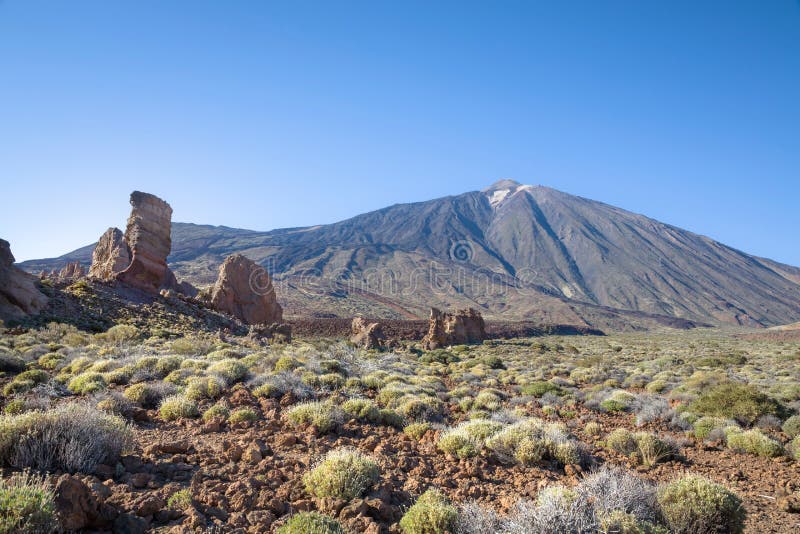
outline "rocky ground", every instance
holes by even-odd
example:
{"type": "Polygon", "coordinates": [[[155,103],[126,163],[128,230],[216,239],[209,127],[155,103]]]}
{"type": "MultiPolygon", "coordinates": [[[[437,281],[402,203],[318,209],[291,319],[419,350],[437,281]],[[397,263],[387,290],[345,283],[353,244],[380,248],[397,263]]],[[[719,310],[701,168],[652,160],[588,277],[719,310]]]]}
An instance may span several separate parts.
{"type": "MultiPolygon", "coordinates": [[[[129,338],[109,345],[108,336],[91,339],[81,333],[51,330],[5,333],[2,357],[17,354],[30,361],[29,370],[47,367],[53,353],[65,356],[50,372],[50,406],[78,401],[93,404],[124,396],[138,383],[162,388],[172,383],[187,396],[192,382],[178,382],[174,377],[191,369],[196,378],[210,377],[217,362],[242,361],[248,370],[214,398],[197,398],[195,413],[174,419],[155,403],[133,402],[113,410],[129,421],[134,444],[116,461],[71,474],[55,469],[46,474],[55,489],[60,525],[67,530],[130,532],[277,532],[296,512],[314,510],[335,518],[351,533],[400,533],[399,520],[427,488],[439,488],[456,504],[474,501],[503,515],[512,512],[520,499],[535,501],[543,489],[558,484],[572,487],[601,465],[618,465],[654,482],[668,482],[685,473],[699,473],[727,487],[743,499],[747,532],[797,532],[800,527],[800,464],[792,456],[791,438],[773,424],[765,432],[788,450],[771,458],[734,450],[719,439],[698,439],[676,426],[672,411],[636,424],[639,410],[599,408],[592,395],[610,399],[603,385],[626,389],[632,398],[652,401],[653,383],[666,381],[670,406],[690,405],[691,398],[718,378],[714,367],[726,368],[734,379],[745,377],[776,396],[790,399],[797,394],[796,368],[800,347],[781,343],[777,345],[745,344],[730,336],[708,335],[546,337],[519,339],[426,352],[411,344],[401,345],[392,353],[357,352],[336,341],[308,339],[261,349],[248,347],[246,338],[192,340],[194,355],[177,357],[187,349],[176,340],[129,338]],[[566,464],[548,457],[530,465],[504,463],[486,447],[471,457],[460,458],[441,447],[441,436],[461,421],[491,417],[500,420],[512,417],[559,423],[584,450],[585,460],[566,464]],[[381,472],[377,481],[358,498],[315,497],[302,479],[327,452],[345,447],[362,451],[375,460],[381,472]],[[335,407],[352,398],[369,399],[400,417],[396,423],[345,415],[327,429],[291,420],[290,412],[301,403],[294,390],[281,395],[262,394],[259,385],[286,374],[285,368],[305,384],[304,394],[335,407]],[[647,466],[608,447],[608,434],[619,428],[652,433],[679,445],[678,455],[647,466]],[[412,417],[407,405],[391,402],[392,384],[407,388],[432,386],[435,395],[414,389],[408,403],[428,402],[437,412],[412,417]],[[180,368],[160,378],[137,365],[155,354],[155,361],[182,358],[180,368]],[[95,369],[101,371],[102,389],[83,392],[72,386],[95,369]],[[417,439],[403,430],[403,425],[428,418],[432,426],[417,439]],[[341,364],[338,386],[322,386],[331,378],[334,360],[341,364]],[[198,418],[200,412],[224,405],[226,416],[198,418]],[[529,386],[544,384],[561,395],[530,393],[529,386]],[[245,408],[253,415],[237,423],[226,415],[245,408]],[[715,360],[736,351],[748,354],[736,360],[715,360]],[[140,369],[121,382],[118,375],[129,368],[140,369]],[[207,371],[195,371],[202,360],[212,363],[207,371]]],[[[0,380],[6,414],[17,401],[28,410],[42,409],[41,391],[10,388],[19,375],[9,371],[0,380]]],[[[19,470],[5,467],[4,477],[19,470]]],[[[790,411],[795,401],[783,401],[790,411]]]]}

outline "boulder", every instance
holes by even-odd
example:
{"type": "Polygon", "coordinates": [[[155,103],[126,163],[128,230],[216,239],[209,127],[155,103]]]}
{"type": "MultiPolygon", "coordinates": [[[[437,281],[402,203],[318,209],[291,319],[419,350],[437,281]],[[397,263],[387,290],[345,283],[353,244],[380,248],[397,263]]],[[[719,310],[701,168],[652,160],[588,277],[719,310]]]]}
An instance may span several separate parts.
{"type": "Polygon", "coordinates": [[[93,252],[92,262],[89,272],[89,277],[104,281],[109,281],[114,279],[116,275],[126,269],[130,263],[130,251],[121,230],[111,227],[100,238],[93,252]]]}
{"type": "Polygon", "coordinates": [[[282,309],[277,301],[273,285],[269,275],[264,268],[239,253],[226,258],[220,268],[218,277],[210,293],[210,304],[216,310],[232,315],[247,324],[268,324],[282,322],[282,309]]]}
{"type": "Polygon", "coordinates": [[[35,285],[36,277],[25,272],[14,266],[14,257],[7,241],[0,239],[0,319],[8,319],[21,318],[27,315],[38,313],[47,305],[48,299],[35,285]]]}
{"type": "Polygon", "coordinates": [[[127,268],[117,275],[118,280],[149,293],[157,295],[167,277],[167,257],[171,250],[171,221],[172,209],[168,203],[152,194],[135,191],[129,196],[132,209],[127,225],[124,239],[131,252],[131,261],[127,268]]]}
{"type": "Polygon", "coordinates": [[[459,310],[454,313],[444,313],[435,308],[431,308],[428,332],[422,341],[425,350],[432,350],[446,346],[479,342],[486,338],[484,321],[480,313],[472,308],[459,310]]]}
{"type": "Polygon", "coordinates": [[[385,338],[383,334],[381,325],[378,323],[367,323],[362,317],[357,317],[353,319],[351,326],[351,334],[350,341],[356,345],[366,349],[378,349],[383,346],[385,338]]]}
{"type": "Polygon", "coordinates": [[[64,474],[57,480],[55,488],[55,507],[60,526],[67,531],[74,531],[89,528],[108,528],[119,513],[112,507],[100,501],[86,484],[75,476],[64,474]]]}

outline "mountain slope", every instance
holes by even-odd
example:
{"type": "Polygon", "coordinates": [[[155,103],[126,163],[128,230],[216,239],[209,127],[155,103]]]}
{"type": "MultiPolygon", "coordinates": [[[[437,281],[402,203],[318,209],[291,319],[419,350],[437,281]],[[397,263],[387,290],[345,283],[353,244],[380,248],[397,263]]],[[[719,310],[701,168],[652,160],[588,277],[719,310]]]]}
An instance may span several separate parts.
{"type": "MultiPolygon", "coordinates": [[[[240,251],[265,266],[275,277],[277,290],[291,315],[318,313],[343,316],[360,313],[400,317],[423,316],[429,306],[479,306],[488,317],[537,320],[589,325],[659,320],[665,317],[753,326],[769,326],[800,321],[800,269],[747,255],[710,239],[630,212],[540,186],[525,186],[506,179],[485,190],[416,203],[395,205],[333,224],[262,232],[178,223],[173,224],[173,251],[168,261],[177,275],[199,284],[211,283],[223,258],[240,251]]],[[[31,271],[60,266],[68,260],[91,261],[91,245],[57,259],[26,262],[21,266],[31,271]]]]}

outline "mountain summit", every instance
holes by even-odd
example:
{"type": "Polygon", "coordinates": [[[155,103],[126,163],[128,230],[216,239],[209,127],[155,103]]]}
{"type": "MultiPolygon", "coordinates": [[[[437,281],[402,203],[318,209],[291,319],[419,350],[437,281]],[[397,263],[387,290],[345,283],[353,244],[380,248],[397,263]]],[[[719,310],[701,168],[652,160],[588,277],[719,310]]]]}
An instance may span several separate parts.
{"type": "MultiPolygon", "coordinates": [[[[275,277],[276,289],[288,316],[319,314],[345,316],[360,314],[388,317],[424,317],[429,307],[471,306],[480,309],[488,318],[523,319],[604,327],[655,320],[660,323],[674,318],[718,324],[770,326],[800,321],[800,269],[745,254],[713,240],[610,205],[570,195],[547,187],[523,185],[513,180],[500,180],[486,189],[422,202],[395,205],[328,225],[261,232],[174,222],[169,265],[179,277],[200,285],[212,283],[219,266],[227,255],[240,252],[264,266],[275,277]]],[[[33,260],[20,265],[30,271],[59,267],[68,261],[90,262],[93,244],[53,260],[33,260]]]]}

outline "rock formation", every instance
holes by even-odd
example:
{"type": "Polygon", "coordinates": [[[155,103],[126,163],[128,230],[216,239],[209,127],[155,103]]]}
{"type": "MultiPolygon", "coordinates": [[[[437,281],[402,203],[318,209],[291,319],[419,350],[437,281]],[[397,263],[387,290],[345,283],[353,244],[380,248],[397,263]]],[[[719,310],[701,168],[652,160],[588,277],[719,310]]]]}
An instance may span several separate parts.
{"type": "Polygon", "coordinates": [[[192,297],[197,295],[197,289],[187,282],[178,282],[174,274],[167,266],[167,257],[171,250],[171,218],[172,210],[168,203],[151,194],[134,191],[129,199],[132,207],[125,234],[117,228],[109,228],[100,238],[93,252],[92,262],[89,272],[89,277],[97,280],[106,281],[117,280],[151,294],[158,294],[161,289],[170,290],[192,297]]]}
{"type": "Polygon", "coordinates": [[[211,291],[210,298],[210,304],[215,309],[241,319],[245,324],[268,324],[282,322],[282,308],[277,302],[275,292],[269,274],[263,268],[241,254],[235,254],[226,258],[220,268],[218,277],[211,291]]]}
{"type": "Polygon", "coordinates": [[[435,308],[431,308],[428,332],[422,341],[425,350],[431,350],[447,346],[460,344],[475,343],[479,342],[486,338],[484,320],[479,312],[471,308],[457,311],[453,313],[443,313],[435,308]]]}
{"type": "Polygon", "coordinates": [[[131,252],[131,261],[125,270],[117,275],[118,280],[149,293],[157,294],[167,277],[167,258],[171,249],[171,221],[172,209],[167,202],[151,194],[136,191],[131,194],[130,202],[133,208],[128,221],[124,238],[131,252]]]}
{"type": "Polygon", "coordinates": [[[130,251],[121,230],[111,227],[100,238],[93,252],[92,263],[89,272],[89,277],[100,280],[109,281],[115,278],[117,274],[125,270],[130,263],[130,251]]]}
{"type": "Polygon", "coordinates": [[[0,319],[20,318],[26,315],[38,313],[47,304],[48,298],[35,286],[35,277],[14,266],[15,259],[10,249],[10,245],[7,241],[0,239],[0,319]]]}
{"type": "Polygon", "coordinates": [[[383,346],[385,338],[382,331],[380,323],[367,323],[362,317],[357,317],[353,319],[351,326],[351,334],[350,341],[356,345],[368,349],[378,349],[383,346]]]}
{"type": "Polygon", "coordinates": [[[73,281],[85,277],[87,273],[86,268],[78,261],[74,261],[66,264],[57,274],[57,279],[64,281],[73,281]]]}

